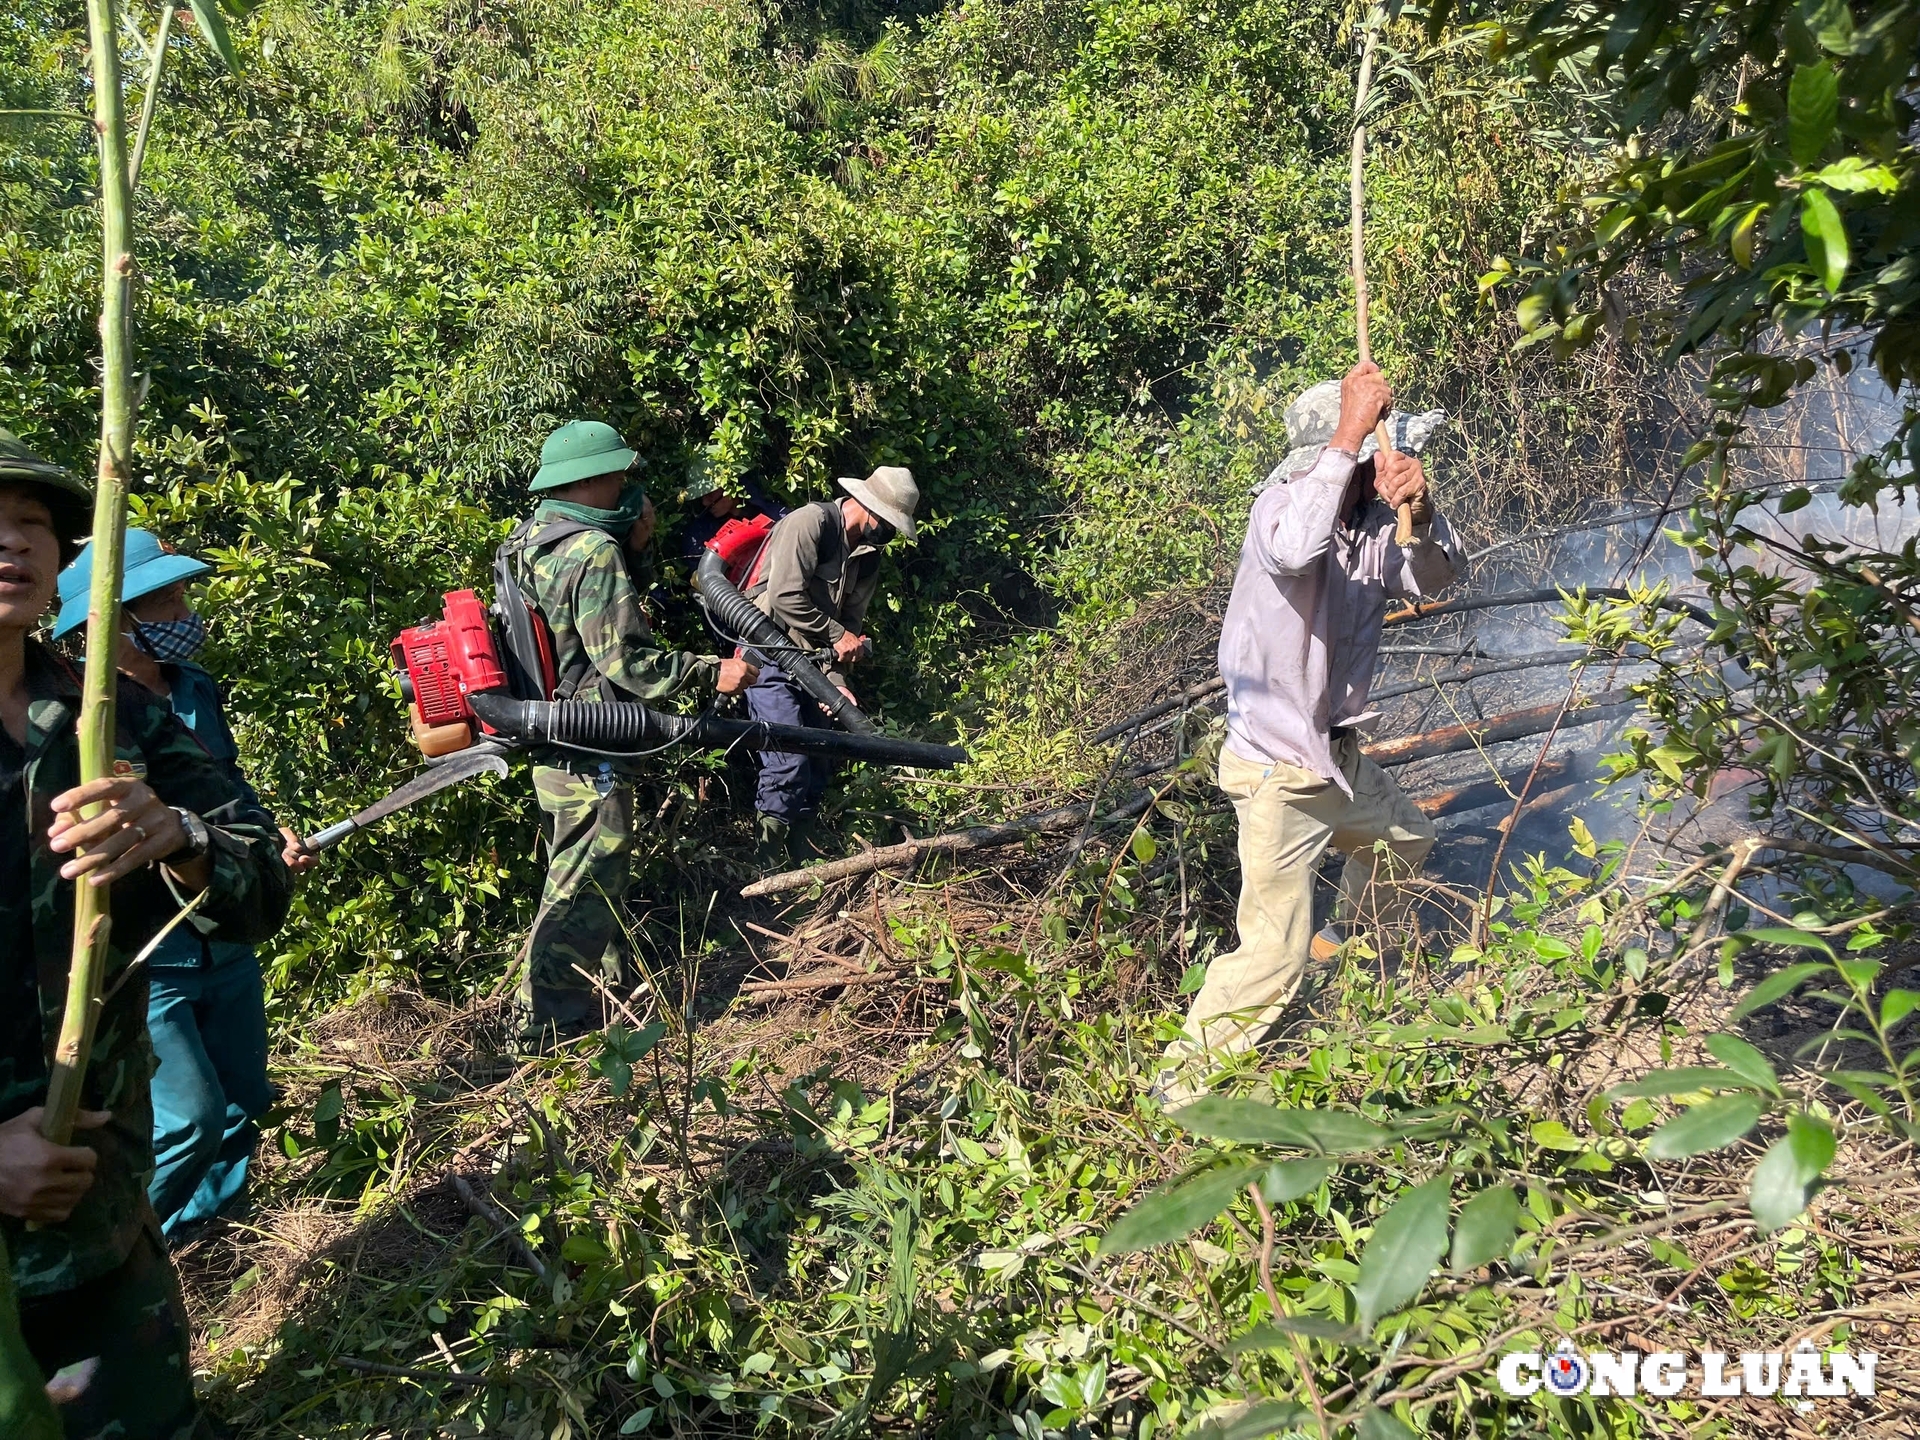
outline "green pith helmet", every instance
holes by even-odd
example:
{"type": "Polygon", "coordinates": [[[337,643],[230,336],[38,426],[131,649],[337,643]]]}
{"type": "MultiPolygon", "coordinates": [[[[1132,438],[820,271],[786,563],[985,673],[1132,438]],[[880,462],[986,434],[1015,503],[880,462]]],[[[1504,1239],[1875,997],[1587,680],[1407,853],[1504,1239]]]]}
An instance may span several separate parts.
{"type": "Polygon", "coordinates": [[[710,461],[705,456],[695,460],[689,468],[689,481],[680,493],[680,500],[684,503],[695,502],[724,488],[710,461]]]}
{"type": "Polygon", "coordinates": [[[56,528],[69,554],[87,534],[91,526],[92,491],[85,481],[64,468],[34,454],[9,430],[0,427],[0,482],[28,483],[38,488],[52,511],[56,528]]]}
{"type": "Polygon", "coordinates": [[[614,428],[602,422],[575,420],[561,426],[552,433],[542,447],[540,468],[531,482],[530,491],[540,493],[601,475],[624,473],[639,458],[614,428]]]}

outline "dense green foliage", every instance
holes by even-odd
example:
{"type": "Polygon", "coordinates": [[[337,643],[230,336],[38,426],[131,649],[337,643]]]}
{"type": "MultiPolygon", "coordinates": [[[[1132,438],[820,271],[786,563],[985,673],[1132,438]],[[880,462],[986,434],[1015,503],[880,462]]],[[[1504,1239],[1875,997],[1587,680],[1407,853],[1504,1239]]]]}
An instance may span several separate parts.
{"type": "MultiPolygon", "coordinates": [[[[217,560],[207,597],[249,764],[278,809],[311,827],[365,802],[410,768],[385,641],[483,572],[547,426],[577,412],[613,419],[638,442],[663,502],[696,458],[796,499],[885,460],[913,465],[932,503],[928,540],[885,577],[880,696],[906,728],[969,733],[986,783],[1056,782],[1092,760],[1061,733],[1126,648],[1141,598],[1213,580],[1254,479],[1277,454],[1276,402],[1350,360],[1344,225],[1351,13],[1316,0],[1021,0],[916,14],[673,0],[275,4],[235,28],[239,74],[183,42],[141,188],[141,349],[151,368],[135,517],[217,560]]],[[[1648,1224],[1663,1281],[1692,1270],[1656,1165],[1763,1134],[1778,1160],[1751,1199],[1772,1233],[1716,1275],[1726,1342],[1855,1297],[1861,1264],[1840,1242],[1790,1224],[1830,1156],[1834,1112],[1733,1045],[1695,1089],[1612,1097],[1577,1070],[1628,1043],[1682,1046],[1720,914],[1695,890],[1646,901],[1582,830],[1565,865],[1526,861],[1518,893],[1439,985],[1348,969],[1290,1056],[1254,1087],[1276,1129],[1181,1137],[1136,1099],[1173,978],[1224,941],[1231,915],[1200,877],[1230,875],[1227,828],[1193,775],[1121,844],[1064,873],[1031,914],[981,922],[934,898],[873,920],[911,995],[899,1068],[846,1031],[800,1076],[756,1045],[712,1053],[679,1009],[496,1087],[472,1035],[419,1023],[398,982],[453,1000],[496,987],[528,916],[540,857],[521,781],[451,795],[347,847],[310,878],[270,964],[293,1103],[277,1139],[282,1194],[357,1204],[367,1228],[293,1278],[275,1332],[208,1336],[223,1411],[257,1433],[870,1431],[1047,1436],[1100,1425],[1168,1435],[1211,1409],[1224,1432],[1630,1433],[1695,1411],[1507,1402],[1485,1383],[1491,1347],[1588,1323],[1613,1275],[1604,1235],[1648,1224]],[[556,1274],[543,1284],[475,1222],[422,1219],[422,1176],[486,1165],[556,1274]],[[1099,1257],[1100,1238],[1134,1200],[1175,1181],[1180,1223],[1135,1210],[1141,1254],[1099,1257]],[[448,1337],[479,1384],[345,1377],[332,1360],[439,1367],[448,1337]],[[311,1023],[345,994],[394,1030],[379,1045],[311,1023]],[[419,1264],[381,1250],[389,1232],[419,1237],[419,1264]],[[1330,1421],[1298,1409],[1311,1375],[1330,1421]],[[1452,1273],[1428,1283],[1450,1231],[1452,1273]]],[[[1571,508],[1618,418],[1536,348],[1509,362],[1477,313],[1473,278],[1541,233],[1588,138],[1585,89],[1534,85],[1460,45],[1427,54],[1398,26],[1375,128],[1371,243],[1378,349],[1404,388],[1469,411],[1439,471],[1456,515],[1571,508]],[[1545,502],[1518,482],[1513,456],[1553,466],[1545,502]],[[1486,418],[1504,386],[1517,423],[1486,418]]],[[[0,143],[0,420],[83,467],[89,451],[96,249],[84,131],[11,119],[0,143]]],[[[696,805],[695,765],[670,776],[644,883],[646,945],[694,987],[738,812],[696,805]]],[[[0,35],[0,109],[72,106],[81,94],[73,13],[33,0],[0,35]]],[[[1903,1063],[1872,974],[1835,969],[1890,1067],[1903,1063]]],[[[841,801],[848,828],[878,830],[903,797],[867,776],[841,801]]],[[[918,805],[917,827],[978,798],[954,791],[918,805]]]]}
{"type": "MultiPolygon", "coordinates": [[[[478,581],[547,427],[576,412],[613,419],[640,445],[663,504],[696,455],[791,498],[826,493],[831,477],[892,459],[915,466],[930,502],[929,538],[883,584],[881,695],[912,726],[950,730],[969,669],[1061,607],[1155,590],[1185,563],[1197,522],[1171,516],[1169,489],[1224,519],[1260,463],[1204,423],[1223,375],[1266,378],[1276,392],[1346,364],[1342,158],[1350,77],[1324,60],[1345,43],[1339,9],[1291,3],[978,7],[940,15],[915,32],[896,19],[668,1],[582,10],[560,5],[270,6],[236,30],[245,68],[234,78],[203,47],[179,41],[140,191],[141,351],[149,367],[137,519],[217,557],[214,668],[230,679],[248,756],[272,803],[308,829],[366,803],[410,763],[384,657],[390,635],[435,610],[439,591],[478,581]],[[1196,416],[1195,442],[1158,454],[1170,418],[1196,416]]],[[[1415,388],[1441,386],[1481,354],[1468,280],[1554,193],[1551,152],[1514,164],[1528,117],[1508,97],[1413,104],[1390,84],[1373,216],[1381,349],[1415,388]],[[1451,143],[1491,106],[1508,130],[1484,151],[1451,143]]],[[[493,972],[525,917],[537,859],[527,805],[511,792],[451,798],[349,850],[307,887],[275,973],[320,998],[371,965],[493,972]]],[[[58,121],[12,120],[0,156],[0,413],[48,452],[89,468],[94,234],[84,130],[58,121]]],[[[76,104],[80,39],[64,6],[35,5],[1,36],[0,106],[76,104]]]]}
{"type": "MultiPolygon", "coordinates": [[[[1652,642],[1664,663],[1643,692],[1664,734],[1639,733],[1620,769],[1699,800],[1729,766],[1751,771],[1750,813],[1768,825],[1773,853],[1800,857],[1814,896],[1805,915],[1843,924],[1882,906],[1861,871],[1878,871],[1904,893],[1920,875],[1912,833],[1919,807],[1920,626],[1909,597],[1920,573],[1910,524],[1888,533],[1859,521],[1884,500],[1905,500],[1920,474],[1920,163],[1913,88],[1920,77],[1920,9],[1909,1],[1712,5],[1676,13],[1623,5],[1540,6],[1504,33],[1538,69],[1585,73],[1611,100],[1617,146],[1595,171],[1583,217],[1552,256],[1491,272],[1485,284],[1532,276],[1516,315],[1523,332],[1565,348],[1591,342],[1607,320],[1668,335],[1675,352],[1698,349],[1711,358],[1716,420],[1682,464],[1704,466],[1699,497],[1679,533],[1720,621],[1706,653],[1679,647],[1672,626],[1633,606],[1587,615],[1581,634],[1652,642]],[[1785,520],[1812,500],[1798,487],[1770,504],[1763,490],[1793,458],[1771,451],[1755,423],[1780,406],[1844,407],[1849,373],[1869,362],[1885,383],[1883,411],[1840,489],[1841,512],[1815,523],[1785,520]],[[1608,290],[1615,276],[1654,259],[1679,283],[1661,307],[1639,314],[1608,290]]],[[[1856,948],[1875,949],[1906,934],[1897,924],[1891,937],[1854,936],[1856,948]]],[[[1896,1065],[1877,1081],[1904,1095],[1906,1073],[1896,1065]]]]}

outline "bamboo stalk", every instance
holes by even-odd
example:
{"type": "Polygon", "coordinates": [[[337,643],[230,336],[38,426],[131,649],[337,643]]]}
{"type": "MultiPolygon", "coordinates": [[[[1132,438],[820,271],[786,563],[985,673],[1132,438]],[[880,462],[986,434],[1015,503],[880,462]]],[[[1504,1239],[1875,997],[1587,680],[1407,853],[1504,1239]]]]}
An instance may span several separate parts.
{"type": "MultiPolygon", "coordinates": [[[[93,529],[93,560],[79,742],[81,783],[109,776],[113,758],[116,640],[120,625],[119,600],[136,405],[132,371],[131,300],[134,270],[131,191],[115,0],[87,0],[100,178],[103,244],[101,335],[101,435],[93,529]]],[[[42,1134],[58,1145],[69,1143],[93,1040],[110,937],[109,887],[83,878],[75,884],[73,950],[63,1019],[53,1058],[42,1134]]]]}
{"type": "MultiPolygon", "coordinates": [[[[1365,40],[1356,89],[1350,175],[1350,225],[1352,278],[1355,292],[1357,349],[1361,363],[1371,363],[1369,296],[1364,245],[1366,129],[1362,119],[1370,93],[1374,60],[1382,17],[1375,13],[1366,21],[1365,40]]],[[[1410,502],[1397,506],[1396,543],[1404,548],[1412,542],[1412,519],[1410,502]]],[[[1376,424],[1375,436],[1381,457],[1393,453],[1390,431],[1384,418],[1376,424]]]]}
{"type": "Polygon", "coordinates": [[[137,186],[155,114],[174,13],[174,0],[163,0],[160,17],[150,52],[148,76],[129,168],[128,187],[130,192],[137,186]]]}

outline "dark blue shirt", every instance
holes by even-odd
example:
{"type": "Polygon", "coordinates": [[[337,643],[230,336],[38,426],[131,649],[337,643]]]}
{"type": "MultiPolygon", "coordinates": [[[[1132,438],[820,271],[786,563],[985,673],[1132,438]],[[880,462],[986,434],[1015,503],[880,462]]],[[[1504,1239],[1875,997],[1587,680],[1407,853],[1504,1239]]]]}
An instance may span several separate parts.
{"type": "Polygon", "coordinates": [[[680,532],[680,559],[690,566],[696,565],[705,546],[730,519],[748,520],[757,514],[764,514],[776,521],[788,514],[787,508],[768,497],[750,481],[742,481],[747,498],[736,501],[735,512],[725,517],[717,517],[698,507],[680,532]]]}
{"type": "MultiPolygon", "coordinates": [[[[222,700],[214,679],[207,671],[189,662],[161,666],[171,687],[168,699],[171,710],[187,726],[252,805],[259,805],[258,797],[238,766],[238,749],[224,716],[222,700]]],[[[147,962],[153,969],[206,968],[254,957],[252,946],[226,940],[208,940],[193,929],[191,917],[177,926],[158,946],[147,962]]],[[[202,817],[218,825],[221,816],[202,817]]]]}

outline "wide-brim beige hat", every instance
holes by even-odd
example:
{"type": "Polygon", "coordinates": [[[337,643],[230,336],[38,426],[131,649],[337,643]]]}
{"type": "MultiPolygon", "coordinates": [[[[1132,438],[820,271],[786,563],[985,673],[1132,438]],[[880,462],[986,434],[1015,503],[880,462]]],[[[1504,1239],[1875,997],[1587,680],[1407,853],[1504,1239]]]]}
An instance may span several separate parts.
{"type": "MultiPolygon", "coordinates": [[[[1328,380],[1311,387],[1294,400],[1283,413],[1291,447],[1281,463],[1253,489],[1256,494],[1312,467],[1336,433],[1340,411],[1341,381],[1328,380]]],[[[1403,453],[1421,455],[1448,420],[1445,410],[1434,410],[1415,414],[1394,409],[1386,421],[1394,448],[1403,453]]],[[[1375,437],[1369,433],[1361,447],[1357,459],[1364,463],[1379,449],[1375,437]]]]}
{"type": "Polygon", "coordinates": [[[891,524],[901,537],[910,542],[916,540],[915,513],[921,496],[911,471],[905,467],[880,466],[865,480],[841,476],[837,482],[845,491],[873,513],[891,524]]]}

